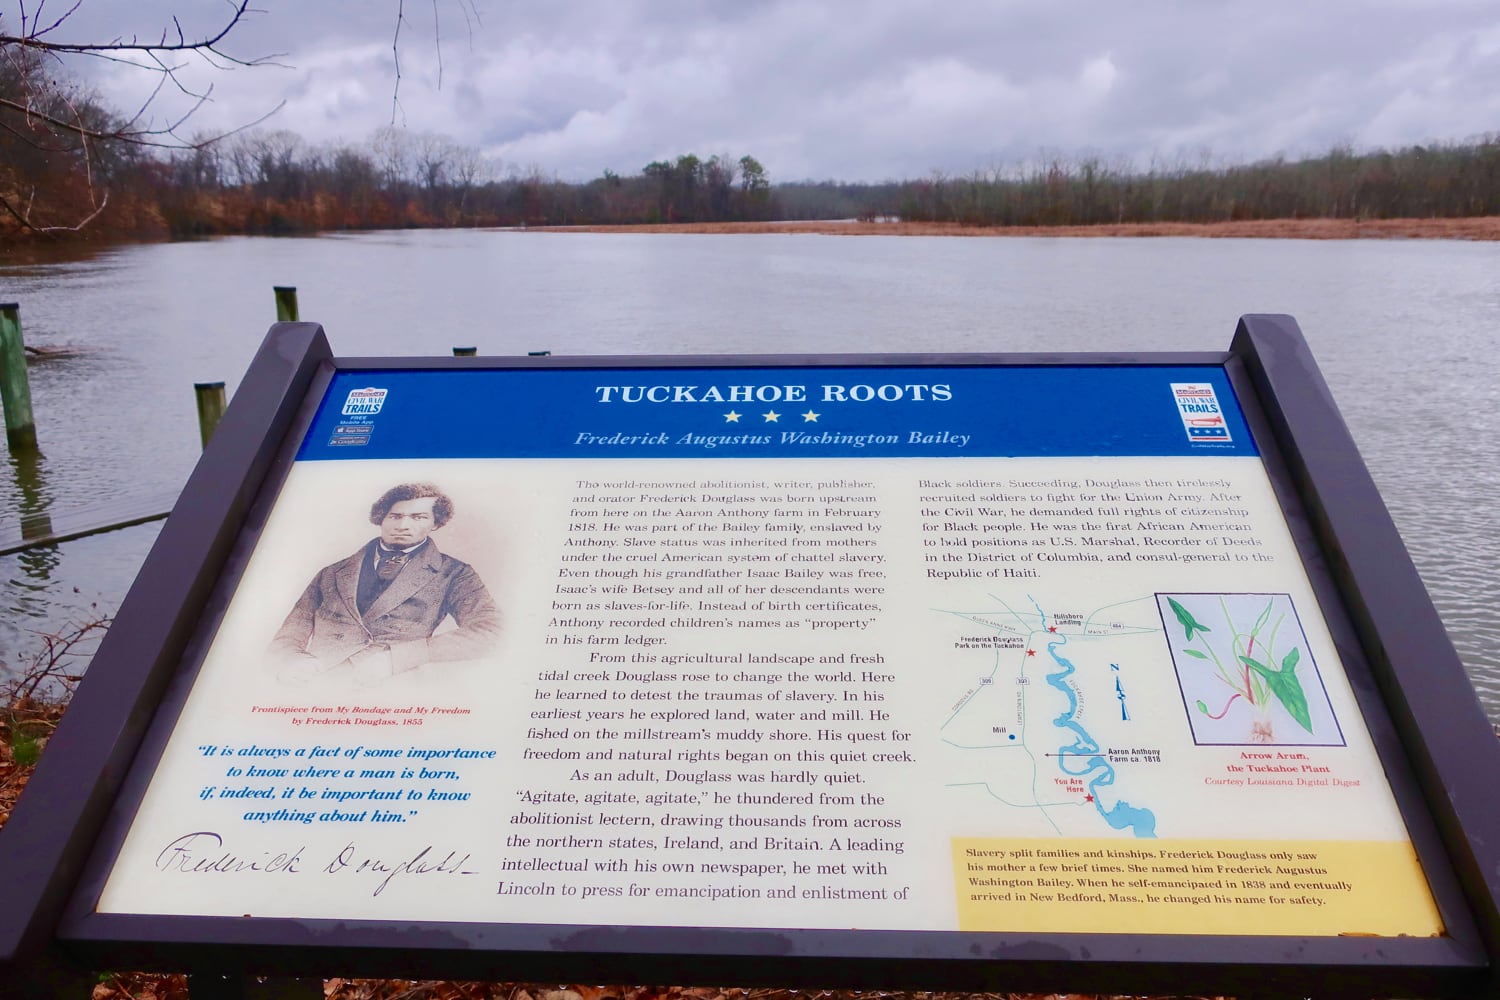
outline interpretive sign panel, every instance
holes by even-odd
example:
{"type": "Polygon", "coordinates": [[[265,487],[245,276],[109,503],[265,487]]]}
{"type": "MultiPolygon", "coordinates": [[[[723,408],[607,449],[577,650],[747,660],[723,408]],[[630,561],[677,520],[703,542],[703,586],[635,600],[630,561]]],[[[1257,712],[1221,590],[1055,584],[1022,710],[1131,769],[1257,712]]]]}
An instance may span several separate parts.
{"type": "Polygon", "coordinates": [[[128,964],[230,976],[347,974],[434,978],[1345,997],[1489,995],[1500,985],[1500,806],[1485,791],[1500,748],[1291,318],[1245,317],[1229,351],[1198,354],[741,358],[338,359],[314,324],[278,324],[267,338],[0,838],[0,983],[128,964]]]}
{"type": "Polygon", "coordinates": [[[1221,365],[1054,365],[339,372],[330,382],[225,612],[97,903],[98,913],[639,926],[1333,936],[1440,936],[1444,926],[1250,427],[1221,365]]]}

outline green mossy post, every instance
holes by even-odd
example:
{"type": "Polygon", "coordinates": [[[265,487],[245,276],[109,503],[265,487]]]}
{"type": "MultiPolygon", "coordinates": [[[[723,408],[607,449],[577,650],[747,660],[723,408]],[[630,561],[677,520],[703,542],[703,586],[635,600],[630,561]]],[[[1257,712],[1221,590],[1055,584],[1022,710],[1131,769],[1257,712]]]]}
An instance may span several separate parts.
{"type": "Polygon", "coordinates": [[[0,403],[3,407],[8,447],[12,454],[36,451],[38,446],[30,392],[26,360],[17,303],[0,304],[0,403]]]}
{"type": "Polygon", "coordinates": [[[226,405],[225,382],[198,383],[194,384],[202,446],[206,448],[225,411],[226,405]]]}
{"type": "Polygon", "coordinates": [[[278,322],[299,322],[299,314],[297,298],[297,290],[295,286],[273,286],[276,301],[278,322]]]}
{"type": "Polygon", "coordinates": [[[454,357],[471,357],[477,355],[477,347],[458,347],[456,346],[451,349],[454,357]]]}

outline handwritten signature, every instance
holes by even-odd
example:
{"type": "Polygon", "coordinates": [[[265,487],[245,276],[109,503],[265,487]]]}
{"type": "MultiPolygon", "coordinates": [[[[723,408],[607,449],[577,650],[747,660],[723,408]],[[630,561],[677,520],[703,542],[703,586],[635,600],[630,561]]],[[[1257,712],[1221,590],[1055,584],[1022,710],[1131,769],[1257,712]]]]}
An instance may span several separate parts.
{"type": "Polygon", "coordinates": [[[289,852],[262,851],[257,855],[241,855],[223,848],[223,836],[213,831],[195,831],[178,837],[166,845],[158,854],[155,861],[156,869],[163,872],[194,873],[232,873],[249,872],[298,874],[303,846],[289,852]]]}
{"type": "Polygon", "coordinates": [[[352,841],[322,868],[326,874],[335,874],[348,870],[355,874],[367,873],[385,876],[373,890],[372,895],[378,897],[397,876],[438,874],[459,875],[474,875],[480,872],[465,869],[471,854],[451,850],[439,860],[438,849],[430,845],[423,847],[415,854],[402,860],[362,856],[352,841]]]}

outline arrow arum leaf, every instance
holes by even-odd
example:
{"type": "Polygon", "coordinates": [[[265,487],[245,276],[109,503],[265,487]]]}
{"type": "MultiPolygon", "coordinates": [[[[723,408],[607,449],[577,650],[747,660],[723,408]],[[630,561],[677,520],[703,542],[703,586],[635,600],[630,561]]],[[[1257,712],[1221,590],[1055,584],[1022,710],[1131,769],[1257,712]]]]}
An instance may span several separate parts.
{"type": "Polygon", "coordinates": [[[1197,621],[1189,610],[1174,599],[1168,597],[1168,601],[1179,623],[1184,627],[1186,640],[1191,641],[1193,637],[1194,631],[1207,632],[1211,630],[1197,621]]]}
{"type": "Polygon", "coordinates": [[[1299,655],[1294,649],[1283,661],[1283,669],[1279,671],[1271,670],[1263,664],[1249,657],[1241,656],[1240,660],[1265,680],[1271,691],[1297,723],[1311,734],[1312,728],[1309,707],[1300,683],[1294,672],[1299,655]]]}

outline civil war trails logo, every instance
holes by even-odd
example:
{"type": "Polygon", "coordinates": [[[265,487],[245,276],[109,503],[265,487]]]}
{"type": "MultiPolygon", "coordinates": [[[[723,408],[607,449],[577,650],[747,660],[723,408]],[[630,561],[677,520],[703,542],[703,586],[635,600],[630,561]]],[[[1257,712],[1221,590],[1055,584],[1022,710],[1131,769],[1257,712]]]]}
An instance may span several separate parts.
{"type": "Polygon", "coordinates": [[[345,419],[339,422],[334,428],[328,444],[333,447],[344,446],[362,446],[368,444],[373,432],[372,418],[380,412],[388,393],[388,389],[376,387],[366,387],[349,391],[340,413],[345,419]]]}
{"type": "Polygon", "coordinates": [[[385,388],[367,387],[350,391],[342,408],[342,414],[346,416],[361,415],[374,415],[380,412],[389,391],[385,388]]]}
{"type": "Polygon", "coordinates": [[[1211,384],[1193,383],[1171,383],[1171,387],[1188,439],[1195,443],[1230,443],[1231,438],[1223,412],[1217,399],[1215,389],[1211,384]]]}

